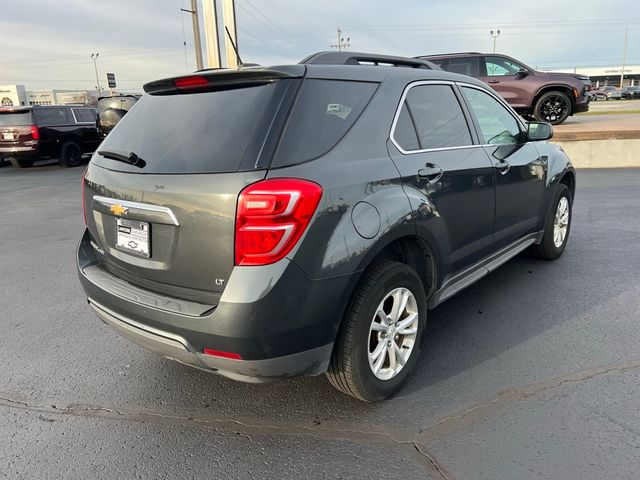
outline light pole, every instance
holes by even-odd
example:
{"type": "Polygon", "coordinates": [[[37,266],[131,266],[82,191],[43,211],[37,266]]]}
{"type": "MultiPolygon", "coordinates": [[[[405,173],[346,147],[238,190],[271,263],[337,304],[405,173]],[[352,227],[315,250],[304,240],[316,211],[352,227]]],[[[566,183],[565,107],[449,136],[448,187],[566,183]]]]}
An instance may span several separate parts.
{"type": "Polygon", "coordinates": [[[95,72],[97,84],[97,88],[98,90],[99,96],[102,96],[102,90],[100,86],[98,71],[97,66],[97,59],[99,55],[99,53],[93,53],[92,52],[91,57],[93,59],[95,72]]]}
{"type": "Polygon", "coordinates": [[[491,30],[490,33],[491,37],[493,37],[493,53],[497,52],[496,51],[496,41],[499,36],[501,32],[500,30],[495,30],[497,31],[491,30]]]}

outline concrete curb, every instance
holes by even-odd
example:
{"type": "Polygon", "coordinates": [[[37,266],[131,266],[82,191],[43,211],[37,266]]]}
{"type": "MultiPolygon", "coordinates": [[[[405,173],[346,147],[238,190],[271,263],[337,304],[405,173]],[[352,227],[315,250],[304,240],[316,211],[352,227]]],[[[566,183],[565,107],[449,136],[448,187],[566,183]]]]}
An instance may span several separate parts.
{"type": "Polygon", "coordinates": [[[569,140],[565,141],[559,141],[555,138],[550,141],[555,144],[560,145],[567,154],[576,168],[617,168],[640,167],[640,139],[639,137],[616,139],[600,139],[573,141],[569,140]]]}

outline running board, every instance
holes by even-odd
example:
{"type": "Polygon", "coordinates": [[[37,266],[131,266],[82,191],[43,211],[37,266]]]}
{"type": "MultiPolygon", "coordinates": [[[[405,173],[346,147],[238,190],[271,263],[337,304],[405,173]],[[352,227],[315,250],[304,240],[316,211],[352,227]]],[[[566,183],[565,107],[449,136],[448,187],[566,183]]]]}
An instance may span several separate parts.
{"type": "Polygon", "coordinates": [[[431,295],[428,304],[428,308],[432,309],[443,302],[495,270],[500,266],[526,249],[534,243],[539,243],[543,234],[541,231],[526,236],[483,259],[479,262],[456,275],[444,283],[442,287],[431,295]]]}

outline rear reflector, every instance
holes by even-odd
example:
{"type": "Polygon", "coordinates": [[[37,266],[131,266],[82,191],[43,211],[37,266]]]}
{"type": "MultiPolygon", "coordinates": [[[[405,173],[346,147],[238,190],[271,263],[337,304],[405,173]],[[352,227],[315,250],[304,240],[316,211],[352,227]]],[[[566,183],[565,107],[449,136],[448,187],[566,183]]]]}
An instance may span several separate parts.
{"type": "Polygon", "coordinates": [[[204,86],[208,85],[209,83],[205,77],[201,76],[191,76],[187,77],[176,78],[175,82],[175,87],[182,90],[186,90],[204,86]]]}
{"type": "Polygon", "coordinates": [[[237,209],[235,239],[235,265],[264,265],[276,262],[284,257],[290,252],[302,235],[314,214],[322,194],[322,187],[315,183],[304,180],[284,178],[260,181],[249,186],[240,193],[237,209]]]}
{"type": "Polygon", "coordinates": [[[220,351],[208,348],[204,348],[203,351],[204,354],[207,355],[224,358],[238,360],[242,360],[242,358],[238,353],[220,351]]]}

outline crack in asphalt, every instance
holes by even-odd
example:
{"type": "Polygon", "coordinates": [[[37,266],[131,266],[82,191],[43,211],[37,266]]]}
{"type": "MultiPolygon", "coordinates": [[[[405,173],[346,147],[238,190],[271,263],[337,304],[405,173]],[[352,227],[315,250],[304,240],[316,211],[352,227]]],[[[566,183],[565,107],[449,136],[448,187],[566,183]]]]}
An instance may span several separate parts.
{"type": "Polygon", "coordinates": [[[444,480],[454,480],[453,476],[423,445],[424,441],[460,428],[480,419],[487,415],[516,402],[568,384],[582,382],[607,375],[640,368],[640,359],[585,370],[553,378],[542,382],[509,388],[498,392],[491,400],[477,403],[457,413],[449,414],[432,424],[421,428],[418,433],[388,425],[379,424],[372,428],[362,428],[334,424],[325,422],[321,425],[286,422],[275,424],[248,419],[244,420],[223,417],[176,415],[165,413],[142,411],[131,412],[100,406],[73,404],[62,406],[51,404],[36,404],[13,395],[0,393],[0,406],[10,407],[43,413],[72,415],[83,417],[120,419],[134,421],[156,420],[168,422],[191,422],[248,436],[252,434],[272,435],[307,436],[323,439],[344,440],[372,445],[392,445],[403,449],[408,453],[421,465],[427,469],[428,473],[444,480]]]}
{"type": "Polygon", "coordinates": [[[372,445],[395,446],[402,449],[407,453],[431,475],[444,480],[452,480],[451,476],[444,476],[446,469],[438,463],[434,456],[412,441],[413,433],[382,426],[376,429],[346,428],[335,425],[326,426],[299,424],[282,422],[276,425],[235,419],[215,417],[201,417],[142,411],[131,412],[100,406],[73,404],[62,406],[54,404],[38,404],[10,397],[6,394],[0,394],[0,406],[10,407],[47,414],[68,415],[89,418],[100,418],[142,421],[149,419],[166,422],[193,422],[207,427],[218,428],[234,433],[248,436],[252,434],[267,435],[304,436],[324,439],[352,441],[356,443],[372,445]]]}
{"type": "Polygon", "coordinates": [[[445,416],[436,422],[422,428],[415,437],[416,440],[425,440],[447,433],[476,421],[499,408],[503,408],[520,400],[526,399],[568,384],[579,383],[613,373],[621,373],[640,368],[640,360],[632,360],[576,372],[537,383],[509,388],[498,392],[491,400],[475,404],[459,412],[445,416]]]}

